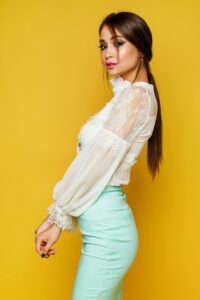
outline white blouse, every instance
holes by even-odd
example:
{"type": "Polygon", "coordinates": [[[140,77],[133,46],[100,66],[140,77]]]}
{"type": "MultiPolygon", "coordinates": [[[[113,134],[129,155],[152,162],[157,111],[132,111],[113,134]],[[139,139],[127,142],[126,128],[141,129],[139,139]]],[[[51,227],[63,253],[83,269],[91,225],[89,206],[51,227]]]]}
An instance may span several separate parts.
{"type": "Polygon", "coordinates": [[[47,208],[48,212],[48,222],[57,224],[61,229],[73,232],[77,231],[77,217],[87,210],[96,200],[107,185],[111,186],[126,185],[129,183],[131,169],[136,162],[139,155],[144,145],[152,135],[156,119],[158,108],[157,101],[154,92],[154,88],[153,84],[140,81],[132,83],[124,79],[119,75],[108,81],[110,81],[114,95],[111,99],[101,110],[90,117],[80,130],[78,137],[77,154],[75,158],[69,166],[62,178],[54,187],[52,196],[55,201],[47,208]]]}

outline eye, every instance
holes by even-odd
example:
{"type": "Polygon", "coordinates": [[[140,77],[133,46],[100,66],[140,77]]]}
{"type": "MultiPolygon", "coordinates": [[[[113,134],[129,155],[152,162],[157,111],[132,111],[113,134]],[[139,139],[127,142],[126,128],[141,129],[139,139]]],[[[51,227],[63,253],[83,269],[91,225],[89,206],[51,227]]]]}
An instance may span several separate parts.
{"type": "Polygon", "coordinates": [[[104,49],[102,48],[106,46],[102,44],[98,46],[101,50],[104,50],[105,48],[104,49]]]}
{"type": "MultiPolygon", "coordinates": [[[[114,43],[116,47],[118,47],[124,44],[124,42],[122,41],[118,41],[120,40],[117,41],[114,43]]],[[[98,47],[102,50],[101,51],[105,49],[106,47],[106,45],[102,44],[101,43],[98,47]]]]}
{"type": "Polygon", "coordinates": [[[118,47],[119,46],[123,45],[125,43],[122,41],[116,41],[115,45],[118,47]]]}

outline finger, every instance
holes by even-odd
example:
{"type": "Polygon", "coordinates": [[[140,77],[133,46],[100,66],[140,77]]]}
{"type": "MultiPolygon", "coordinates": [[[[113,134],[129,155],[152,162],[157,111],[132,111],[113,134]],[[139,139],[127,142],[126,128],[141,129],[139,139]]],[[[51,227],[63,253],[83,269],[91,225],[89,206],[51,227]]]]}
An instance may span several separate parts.
{"type": "Polygon", "coordinates": [[[39,237],[37,238],[36,239],[36,251],[39,253],[37,254],[41,254],[40,246],[41,240],[41,238],[39,237]]]}
{"type": "Polygon", "coordinates": [[[42,254],[43,248],[43,246],[41,246],[45,243],[43,242],[47,243],[47,240],[43,238],[40,236],[38,236],[36,244],[36,249],[39,254],[42,254]]]}
{"type": "Polygon", "coordinates": [[[35,236],[38,236],[40,233],[40,231],[38,230],[36,231],[35,232],[35,236]]]}
{"type": "Polygon", "coordinates": [[[45,246],[48,244],[46,243],[43,241],[42,240],[40,247],[40,251],[43,253],[47,254],[48,251],[45,251],[45,246]]]}
{"type": "Polygon", "coordinates": [[[55,255],[55,250],[54,249],[50,249],[46,254],[45,258],[46,257],[49,257],[51,255],[55,255]]]}
{"type": "Polygon", "coordinates": [[[35,237],[36,237],[40,234],[48,229],[53,225],[51,224],[48,223],[44,224],[38,228],[35,232],[35,237]]]}
{"type": "Polygon", "coordinates": [[[43,253],[42,253],[41,256],[43,258],[47,258],[51,255],[43,253]]]}
{"type": "Polygon", "coordinates": [[[44,231],[45,231],[45,229],[41,230],[43,229],[38,229],[35,233],[35,237],[36,237],[41,233],[44,231]]]}
{"type": "MultiPolygon", "coordinates": [[[[37,242],[39,236],[43,231],[38,231],[37,235],[35,236],[35,242],[37,242]]],[[[44,230],[45,231],[45,230],[44,230]]]]}
{"type": "Polygon", "coordinates": [[[50,249],[51,245],[52,245],[50,240],[48,240],[46,245],[41,247],[41,249],[43,252],[43,253],[47,254],[50,249]]]}
{"type": "Polygon", "coordinates": [[[50,249],[48,252],[48,254],[53,255],[57,252],[56,251],[55,249],[50,249]]]}
{"type": "Polygon", "coordinates": [[[35,239],[35,243],[37,243],[37,240],[38,236],[36,234],[35,239]]]}

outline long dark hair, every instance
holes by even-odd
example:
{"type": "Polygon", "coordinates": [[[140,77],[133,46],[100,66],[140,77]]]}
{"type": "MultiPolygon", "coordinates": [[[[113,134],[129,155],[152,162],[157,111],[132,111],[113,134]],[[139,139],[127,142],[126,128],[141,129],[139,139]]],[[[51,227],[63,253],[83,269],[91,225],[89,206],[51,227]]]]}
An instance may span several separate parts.
{"type": "MultiPolygon", "coordinates": [[[[131,12],[119,12],[110,14],[101,22],[99,29],[99,36],[104,25],[108,26],[108,27],[116,36],[115,28],[130,42],[142,52],[145,66],[147,71],[148,79],[149,83],[153,84],[158,106],[158,111],[156,120],[153,132],[151,136],[148,140],[147,155],[147,163],[148,167],[154,181],[156,173],[160,171],[160,165],[163,158],[162,151],[162,120],[160,103],[160,99],[158,91],[154,77],[151,72],[151,69],[149,63],[152,58],[152,34],[149,27],[143,18],[136,14],[131,12]]],[[[106,72],[107,82],[109,78],[108,72],[106,72]]]]}

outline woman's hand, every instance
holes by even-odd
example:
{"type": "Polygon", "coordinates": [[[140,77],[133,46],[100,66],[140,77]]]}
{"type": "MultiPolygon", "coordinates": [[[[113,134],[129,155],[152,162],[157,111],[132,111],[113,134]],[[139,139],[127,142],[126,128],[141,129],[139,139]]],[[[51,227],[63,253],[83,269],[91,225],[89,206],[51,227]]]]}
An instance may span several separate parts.
{"type": "Polygon", "coordinates": [[[49,223],[48,220],[48,215],[44,220],[35,231],[35,235],[37,236],[42,232],[48,229],[53,225],[49,223]]]}
{"type": "Polygon", "coordinates": [[[60,227],[59,226],[55,224],[51,224],[51,227],[37,235],[36,236],[35,240],[36,244],[36,250],[40,256],[48,258],[50,254],[55,254],[55,249],[51,249],[51,246],[58,240],[60,236],[62,231],[60,227]]]}

